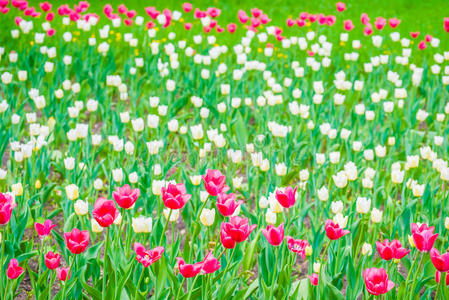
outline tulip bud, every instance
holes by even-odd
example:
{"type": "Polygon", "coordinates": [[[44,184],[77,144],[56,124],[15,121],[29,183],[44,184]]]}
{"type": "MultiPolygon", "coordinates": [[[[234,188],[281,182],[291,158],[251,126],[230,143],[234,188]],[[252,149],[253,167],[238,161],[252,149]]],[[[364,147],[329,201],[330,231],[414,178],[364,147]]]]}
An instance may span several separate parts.
{"type": "Polygon", "coordinates": [[[200,218],[201,223],[205,226],[209,226],[213,225],[215,218],[215,209],[210,209],[204,208],[201,213],[200,218]]]}
{"type": "Polygon", "coordinates": [[[97,221],[94,219],[92,219],[91,222],[92,231],[95,233],[101,233],[103,231],[103,227],[99,225],[97,221]]]}
{"type": "Polygon", "coordinates": [[[305,249],[305,255],[307,256],[311,256],[313,253],[313,248],[311,246],[307,246],[305,249]]]}
{"type": "Polygon", "coordinates": [[[38,178],[35,182],[35,187],[36,189],[40,189],[42,186],[42,185],[39,179],[38,178]]]}
{"type": "Polygon", "coordinates": [[[69,200],[74,200],[78,199],[79,195],[79,191],[78,186],[74,184],[71,184],[65,187],[65,189],[66,195],[69,200]]]}
{"type": "Polygon", "coordinates": [[[365,242],[362,246],[362,255],[372,255],[372,245],[368,243],[365,242]]]}
{"type": "Polygon", "coordinates": [[[179,217],[180,213],[180,210],[178,209],[170,209],[168,208],[163,210],[163,215],[167,220],[170,215],[169,222],[176,222],[179,217]],[[171,211],[171,215],[170,213],[171,211]]]}
{"type": "Polygon", "coordinates": [[[415,248],[416,247],[414,241],[413,237],[411,236],[413,235],[408,235],[408,240],[411,248],[415,248]]]}
{"type": "Polygon", "coordinates": [[[76,215],[81,216],[86,215],[88,212],[88,202],[86,201],[81,200],[77,200],[74,204],[74,208],[76,215]]]}
{"type": "Polygon", "coordinates": [[[314,262],[313,265],[313,269],[314,273],[320,273],[321,263],[317,261],[318,262],[314,262]]]}

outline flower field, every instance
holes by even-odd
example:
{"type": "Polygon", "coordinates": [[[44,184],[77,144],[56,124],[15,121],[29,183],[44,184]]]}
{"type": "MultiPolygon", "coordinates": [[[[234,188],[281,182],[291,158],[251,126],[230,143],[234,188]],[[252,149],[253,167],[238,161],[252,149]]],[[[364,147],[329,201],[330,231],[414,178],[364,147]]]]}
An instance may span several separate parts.
{"type": "Polygon", "coordinates": [[[213,6],[169,1],[165,4],[82,2],[76,3],[0,0],[0,211],[0,299],[411,299],[449,299],[449,140],[449,4],[434,8],[434,17],[421,16],[423,22],[405,11],[388,10],[384,15],[368,11],[359,14],[356,2],[329,2],[326,7],[304,9],[293,3],[285,16],[270,8],[216,2],[213,6]]]}

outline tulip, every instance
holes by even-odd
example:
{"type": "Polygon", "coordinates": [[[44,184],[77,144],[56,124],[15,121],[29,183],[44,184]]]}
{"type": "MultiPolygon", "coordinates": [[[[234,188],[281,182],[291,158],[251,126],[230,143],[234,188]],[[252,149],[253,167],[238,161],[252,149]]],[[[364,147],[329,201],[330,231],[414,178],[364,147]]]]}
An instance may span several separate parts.
{"type": "Polygon", "coordinates": [[[221,226],[220,235],[220,239],[222,244],[224,248],[231,249],[235,247],[236,243],[233,239],[230,234],[229,229],[230,226],[227,226],[228,223],[222,223],[221,226]]]}
{"type": "Polygon", "coordinates": [[[286,187],[284,191],[282,191],[278,189],[276,191],[276,198],[279,203],[280,204],[284,207],[287,208],[291,207],[295,204],[296,198],[296,193],[297,187],[294,188],[294,189],[290,187],[286,187]]]}
{"type": "MultiPolygon", "coordinates": [[[[437,283],[440,283],[441,272],[437,271],[436,271],[435,275],[435,279],[437,283]]],[[[449,283],[449,273],[447,273],[445,274],[446,278],[446,284],[448,287],[449,283]]]]}
{"type": "Polygon", "coordinates": [[[180,272],[182,276],[186,278],[190,278],[195,276],[201,272],[203,266],[203,262],[201,262],[193,264],[186,264],[183,258],[177,257],[178,267],[180,272]]]}
{"type": "Polygon", "coordinates": [[[183,208],[186,203],[191,197],[191,195],[186,193],[186,189],[184,184],[183,183],[175,184],[169,183],[167,187],[168,188],[162,187],[161,189],[162,197],[164,204],[166,207],[174,210],[183,208]]]}
{"type": "Polygon", "coordinates": [[[134,242],[134,248],[136,255],[136,260],[140,263],[145,267],[149,267],[150,265],[154,263],[161,258],[164,251],[164,247],[159,246],[149,250],[145,249],[145,247],[141,244],[136,242],[135,244],[134,242]]]}
{"type": "Polygon", "coordinates": [[[445,254],[440,254],[440,253],[437,249],[433,248],[430,251],[430,257],[432,262],[436,269],[440,272],[448,272],[449,270],[449,252],[443,253],[445,254]]]}
{"type": "Polygon", "coordinates": [[[313,286],[317,286],[318,284],[319,278],[319,274],[315,273],[311,274],[313,275],[309,275],[307,276],[310,282],[313,286]]]}
{"type": "Polygon", "coordinates": [[[277,246],[281,244],[284,238],[284,222],[277,227],[270,225],[268,225],[266,229],[262,229],[263,234],[266,238],[269,243],[274,246],[277,246]]]}
{"type": "Polygon", "coordinates": [[[53,270],[57,268],[59,266],[60,262],[60,255],[51,251],[49,251],[45,256],[45,265],[46,265],[48,269],[53,270]]]}
{"type": "Polygon", "coordinates": [[[215,170],[207,169],[205,177],[203,174],[202,179],[203,179],[206,191],[212,196],[216,196],[220,193],[224,193],[228,191],[229,189],[225,182],[226,178],[219,170],[215,170]]]}
{"type": "Polygon", "coordinates": [[[14,279],[20,276],[24,271],[25,270],[21,267],[20,267],[18,262],[17,259],[14,258],[10,260],[10,261],[7,268],[7,277],[10,279],[14,279]]]}
{"type": "Polygon", "coordinates": [[[227,223],[223,223],[222,226],[222,231],[224,226],[224,231],[228,233],[231,238],[237,243],[239,243],[246,240],[251,232],[258,226],[254,224],[250,226],[247,218],[242,218],[238,216],[233,216],[235,217],[231,217],[229,222],[227,223]]]}
{"type": "Polygon", "coordinates": [[[88,245],[89,241],[89,232],[86,230],[80,231],[79,229],[75,228],[70,232],[64,234],[66,245],[70,252],[74,254],[79,254],[85,251],[88,245]]]}
{"type": "Polygon", "coordinates": [[[337,2],[336,4],[336,8],[338,12],[342,12],[342,11],[346,10],[346,6],[345,3],[341,2],[337,2]]]}
{"type": "Polygon", "coordinates": [[[114,221],[117,217],[119,213],[119,212],[116,207],[114,201],[105,199],[106,198],[99,197],[94,206],[92,213],[93,216],[100,226],[105,227],[109,227],[114,221]]]}
{"type": "Polygon", "coordinates": [[[34,227],[35,225],[35,229],[38,235],[41,239],[50,234],[52,230],[56,225],[57,224],[53,224],[51,220],[47,220],[42,224],[35,222],[34,227]]]}
{"type": "Polygon", "coordinates": [[[370,294],[375,295],[379,295],[384,294],[391,290],[395,285],[389,278],[388,274],[387,274],[385,269],[381,268],[368,268],[363,271],[362,275],[364,279],[367,290],[370,294]]]}
{"type": "Polygon", "coordinates": [[[57,268],[56,270],[59,280],[64,281],[69,280],[71,276],[71,272],[69,268],[57,268]]]}
{"type": "Polygon", "coordinates": [[[236,197],[236,194],[232,193],[228,194],[223,193],[219,193],[217,196],[217,202],[216,204],[219,211],[223,216],[232,216],[237,208],[244,202],[242,201],[235,201],[236,197]]]}
{"type": "Polygon", "coordinates": [[[202,273],[207,274],[213,273],[214,272],[218,270],[221,266],[219,261],[214,256],[212,252],[208,252],[205,258],[202,262],[202,273]]]}
{"type": "Polygon", "coordinates": [[[134,189],[131,189],[129,185],[127,184],[126,184],[122,187],[118,187],[116,191],[113,192],[113,197],[114,199],[121,208],[127,209],[132,208],[140,194],[140,190],[138,188],[134,189]]]}
{"type": "Polygon", "coordinates": [[[306,248],[309,247],[310,247],[310,245],[307,240],[296,239],[296,240],[290,236],[287,236],[286,239],[287,239],[287,243],[289,250],[300,255],[303,260],[305,259],[306,255],[306,248]]]}
{"type": "Polygon", "coordinates": [[[0,193],[0,225],[3,225],[8,223],[11,217],[13,208],[17,205],[14,202],[14,196],[10,194],[6,193],[0,193]]]}
{"type": "Polygon", "coordinates": [[[343,230],[338,224],[333,222],[332,220],[328,219],[325,223],[325,229],[327,237],[332,240],[337,240],[342,237],[350,233],[350,231],[348,230],[343,230]]]}
{"type": "Polygon", "coordinates": [[[413,241],[417,249],[421,252],[429,252],[433,246],[438,235],[433,233],[434,229],[433,225],[430,227],[426,224],[419,225],[415,223],[412,223],[411,228],[412,235],[413,239],[413,241]]]}
{"type": "Polygon", "coordinates": [[[386,239],[381,243],[376,241],[376,247],[382,259],[389,261],[389,260],[394,259],[401,259],[411,251],[404,248],[403,248],[401,244],[398,240],[394,240],[390,242],[386,239]]]}

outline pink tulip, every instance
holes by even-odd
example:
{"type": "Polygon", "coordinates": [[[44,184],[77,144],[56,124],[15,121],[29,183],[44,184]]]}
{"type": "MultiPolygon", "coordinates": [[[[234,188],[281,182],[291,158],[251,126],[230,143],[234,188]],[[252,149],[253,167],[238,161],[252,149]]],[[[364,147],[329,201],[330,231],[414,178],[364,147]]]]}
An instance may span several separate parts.
{"type": "Polygon", "coordinates": [[[187,13],[191,11],[192,9],[193,8],[191,3],[187,3],[187,2],[182,5],[183,10],[187,13]]]}
{"type": "Polygon", "coordinates": [[[277,189],[275,195],[276,199],[279,203],[281,205],[286,208],[290,208],[291,207],[295,204],[296,200],[296,195],[297,187],[293,188],[289,187],[285,187],[284,191],[277,189]]]}
{"type": "Polygon", "coordinates": [[[268,225],[266,229],[262,229],[263,234],[266,238],[269,243],[274,246],[277,246],[281,244],[284,238],[284,223],[283,223],[276,227],[272,225],[268,225]]]}
{"type": "Polygon", "coordinates": [[[234,33],[236,31],[237,25],[233,23],[227,25],[227,29],[229,33],[234,33]]]}
{"type": "Polygon", "coordinates": [[[325,231],[328,238],[332,240],[337,240],[346,235],[350,233],[350,231],[348,230],[343,230],[338,224],[333,221],[329,219],[325,221],[325,231]]]}
{"type": "Polygon", "coordinates": [[[416,38],[419,36],[420,32],[410,32],[410,36],[415,39],[416,38]]]}
{"type": "Polygon", "coordinates": [[[305,252],[307,247],[310,247],[310,245],[307,240],[296,239],[296,240],[290,236],[287,236],[286,239],[287,239],[287,243],[289,250],[300,255],[303,260],[304,260],[306,256],[306,252],[305,252]]]}
{"type": "Polygon", "coordinates": [[[418,44],[418,46],[419,50],[423,50],[427,48],[427,45],[425,41],[420,41],[418,44]]]}
{"type": "Polygon", "coordinates": [[[438,271],[443,272],[448,272],[449,270],[449,252],[448,252],[441,254],[440,253],[437,249],[433,248],[430,251],[430,257],[433,264],[438,271]]]}
{"type": "Polygon", "coordinates": [[[217,208],[222,215],[226,217],[228,216],[232,216],[236,210],[243,202],[244,201],[235,201],[236,199],[236,194],[232,193],[229,194],[221,193],[217,195],[217,208]]]}
{"type": "Polygon", "coordinates": [[[336,8],[338,12],[344,12],[342,11],[346,10],[346,7],[345,3],[341,2],[337,2],[336,4],[336,8]]]}
{"type": "MultiPolygon", "coordinates": [[[[436,271],[435,275],[435,279],[438,284],[440,282],[441,272],[437,271],[436,271]]],[[[449,284],[449,273],[445,273],[446,281],[446,286],[448,286],[449,284]]]]}
{"type": "Polygon", "coordinates": [[[41,239],[49,235],[54,227],[57,225],[55,224],[53,224],[51,220],[48,219],[42,224],[35,222],[34,227],[35,225],[35,229],[38,235],[41,239]]]}
{"type": "Polygon", "coordinates": [[[391,28],[396,28],[400,23],[402,21],[396,18],[390,18],[389,20],[389,24],[391,28]]]}
{"type": "Polygon", "coordinates": [[[307,276],[310,282],[313,286],[317,286],[318,284],[319,278],[319,274],[315,273],[311,274],[313,275],[309,275],[307,276]]]}
{"type": "Polygon", "coordinates": [[[351,20],[345,20],[344,23],[344,28],[346,31],[350,31],[355,28],[354,27],[354,26],[351,20]]]}
{"type": "Polygon", "coordinates": [[[379,295],[384,294],[391,290],[395,285],[389,278],[388,274],[387,274],[385,269],[381,268],[368,268],[363,271],[362,275],[364,279],[367,290],[370,294],[375,295],[379,295]]]}
{"type": "Polygon", "coordinates": [[[376,18],[376,19],[374,24],[377,30],[382,30],[386,24],[386,19],[381,17],[380,17],[376,18]]]}
{"type": "Polygon", "coordinates": [[[244,23],[248,22],[249,18],[245,11],[241,10],[239,10],[238,13],[238,17],[240,21],[240,22],[244,24],[244,23]]]}
{"type": "Polygon", "coordinates": [[[361,23],[364,25],[368,25],[370,20],[367,14],[365,13],[364,12],[361,16],[361,23]]]}
{"type": "Polygon", "coordinates": [[[192,23],[184,23],[184,27],[186,30],[190,30],[192,27],[192,23]]]}
{"type": "Polygon", "coordinates": [[[412,223],[411,226],[411,231],[413,239],[417,249],[421,252],[429,252],[433,246],[438,235],[433,233],[435,228],[433,226],[429,227],[428,226],[427,224],[421,224],[419,227],[418,224],[412,223]]]}

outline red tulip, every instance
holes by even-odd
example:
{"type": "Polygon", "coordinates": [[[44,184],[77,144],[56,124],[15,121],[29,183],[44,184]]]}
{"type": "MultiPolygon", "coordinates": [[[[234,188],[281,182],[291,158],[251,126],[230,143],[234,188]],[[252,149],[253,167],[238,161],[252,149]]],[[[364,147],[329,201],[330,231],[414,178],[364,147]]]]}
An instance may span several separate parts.
{"type": "Polygon", "coordinates": [[[428,227],[428,225],[427,224],[423,224],[419,226],[417,224],[413,223],[411,226],[411,230],[413,239],[417,249],[421,252],[429,252],[433,246],[438,235],[433,233],[434,229],[434,227],[428,227]]]}
{"type": "Polygon", "coordinates": [[[69,268],[57,268],[56,270],[59,280],[64,281],[69,280],[71,276],[71,271],[69,275],[69,268]]]}
{"type": "Polygon", "coordinates": [[[440,254],[440,253],[436,248],[432,248],[430,251],[430,257],[433,264],[438,271],[443,272],[448,272],[449,270],[449,252],[443,253],[445,254],[440,254]]]}
{"type": "Polygon", "coordinates": [[[66,241],[66,245],[70,252],[74,254],[79,254],[85,251],[88,245],[89,241],[89,232],[86,230],[80,231],[79,229],[75,228],[70,232],[68,233],[64,233],[65,241],[66,241]]]}
{"type": "Polygon", "coordinates": [[[52,28],[48,30],[47,33],[48,36],[53,36],[55,33],[55,29],[52,28]]]}
{"type": "MultiPolygon", "coordinates": [[[[440,282],[441,272],[437,271],[436,270],[435,279],[438,284],[440,282]]],[[[449,283],[449,273],[444,274],[446,275],[446,284],[448,287],[449,283]]]]}
{"type": "Polygon", "coordinates": [[[186,278],[190,278],[195,276],[201,272],[203,265],[203,263],[201,262],[193,264],[186,264],[183,258],[178,257],[177,259],[178,265],[179,270],[182,276],[186,278]]]}
{"type": "Polygon", "coordinates": [[[161,190],[163,202],[166,207],[172,209],[179,209],[183,208],[187,201],[191,198],[191,194],[187,194],[185,186],[183,183],[175,184],[173,184],[169,183],[166,189],[164,186],[161,190]]]}
{"type": "Polygon", "coordinates": [[[382,259],[389,261],[389,260],[394,259],[401,259],[411,251],[404,248],[403,248],[401,244],[398,240],[394,240],[390,243],[386,238],[382,243],[378,242],[376,242],[376,247],[382,259]]]}
{"type": "Polygon", "coordinates": [[[121,208],[128,209],[132,207],[135,203],[140,194],[140,190],[138,188],[134,189],[130,189],[132,188],[127,184],[126,184],[122,187],[118,187],[116,191],[114,191],[112,195],[114,199],[121,208]]]}
{"type": "Polygon", "coordinates": [[[136,260],[141,263],[144,267],[147,267],[154,263],[161,258],[164,251],[164,247],[158,246],[160,247],[156,247],[153,249],[148,250],[141,244],[136,242],[135,244],[134,242],[134,248],[136,255],[136,260]]]}
{"type": "Polygon", "coordinates": [[[390,281],[385,269],[381,268],[369,268],[364,270],[362,275],[364,279],[367,290],[370,294],[374,295],[378,295],[385,294],[395,286],[394,282],[390,281]]]}
{"type": "Polygon", "coordinates": [[[373,30],[370,24],[368,27],[367,25],[364,29],[364,35],[368,36],[372,34],[373,32],[373,30]]]}
{"type": "Polygon", "coordinates": [[[410,32],[410,36],[413,38],[417,38],[418,37],[420,33],[418,32],[410,32]]]}
{"type": "Polygon", "coordinates": [[[60,262],[60,255],[51,251],[49,251],[45,256],[45,265],[46,265],[48,269],[53,270],[57,268],[59,266],[60,262]]]}
{"type": "Polygon", "coordinates": [[[449,33],[449,18],[444,18],[444,24],[443,26],[445,31],[449,33]]]}
{"type": "Polygon", "coordinates": [[[328,219],[325,223],[325,229],[327,237],[332,240],[337,240],[342,237],[348,234],[349,232],[349,230],[343,230],[338,224],[333,222],[332,220],[328,219]]]}
{"type": "Polygon", "coordinates": [[[220,239],[222,244],[224,248],[231,249],[235,247],[236,243],[231,236],[229,230],[229,226],[225,225],[229,223],[222,223],[221,226],[220,235],[220,239]]]}
{"type": "Polygon", "coordinates": [[[114,201],[105,199],[106,198],[100,197],[99,197],[94,205],[94,207],[92,213],[93,216],[100,226],[105,227],[109,227],[119,215],[119,212],[115,205],[114,201]]]}
{"type": "Polygon", "coordinates": [[[290,208],[291,207],[295,204],[297,187],[296,186],[293,190],[291,187],[285,187],[284,191],[277,189],[275,195],[276,198],[280,205],[281,205],[286,208],[290,208]]]}
{"type": "Polygon", "coordinates": [[[293,27],[291,26],[295,25],[295,20],[291,19],[292,18],[287,18],[286,23],[288,27],[293,27]]]}
{"type": "Polygon", "coordinates": [[[310,245],[307,240],[296,239],[296,240],[290,236],[287,236],[286,239],[287,239],[287,243],[289,250],[300,255],[303,260],[304,260],[306,256],[306,252],[305,251],[306,247],[310,247],[310,245]]]}
{"type": "Polygon", "coordinates": [[[56,225],[57,224],[53,224],[51,220],[48,219],[42,224],[35,222],[34,227],[35,225],[35,229],[38,235],[41,239],[50,234],[52,230],[56,225]]]}
{"type": "Polygon", "coordinates": [[[277,227],[270,225],[268,225],[266,229],[262,229],[263,234],[266,238],[269,243],[274,246],[277,246],[281,244],[284,238],[284,222],[277,227]]]}
{"type": "Polygon", "coordinates": [[[214,272],[218,270],[221,266],[219,260],[214,257],[213,252],[208,252],[205,258],[202,262],[202,273],[207,274],[213,273],[214,272]]]}
{"type": "Polygon", "coordinates": [[[235,201],[236,197],[236,194],[232,193],[229,194],[221,193],[217,195],[217,202],[216,204],[219,211],[223,216],[229,216],[233,215],[235,211],[243,202],[244,201],[235,201]]]}
{"type": "Polygon", "coordinates": [[[260,17],[260,19],[261,23],[265,25],[266,24],[270,22],[271,20],[266,14],[262,14],[260,17]]]}
{"type": "Polygon", "coordinates": [[[212,196],[216,196],[220,193],[224,193],[228,191],[229,189],[225,182],[226,178],[219,170],[215,170],[207,169],[205,177],[203,174],[202,179],[203,179],[206,191],[212,196]]]}
{"type": "Polygon", "coordinates": [[[318,284],[319,278],[319,274],[315,273],[311,274],[313,275],[309,275],[307,276],[310,282],[313,286],[317,286],[318,284]]]}
{"type": "Polygon", "coordinates": [[[25,270],[21,267],[20,267],[18,262],[17,259],[14,258],[10,260],[10,261],[7,268],[7,277],[10,279],[14,279],[20,276],[24,271],[25,270]]]}
{"type": "Polygon", "coordinates": [[[251,232],[258,226],[256,225],[249,225],[249,222],[247,218],[242,218],[238,216],[233,216],[235,217],[231,217],[228,223],[223,223],[225,228],[225,230],[231,237],[234,241],[238,243],[246,240],[251,232]]]}
{"type": "Polygon", "coordinates": [[[119,14],[124,14],[128,11],[125,5],[124,4],[120,4],[118,7],[118,10],[119,14]]]}
{"type": "Polygon", "coordinates": [[[427,42],[431,42],[433,38],[433,36],[428,34],[426,35],[425,36],[425,41],[427,42]]]}
{"type": "Polygon", "coordinates": [[[342,12],[342,11],[346,10],[346,6],[345,3],[341,2],[337,2],[336,4],[336,8],[338,12],[342,12]]]}

